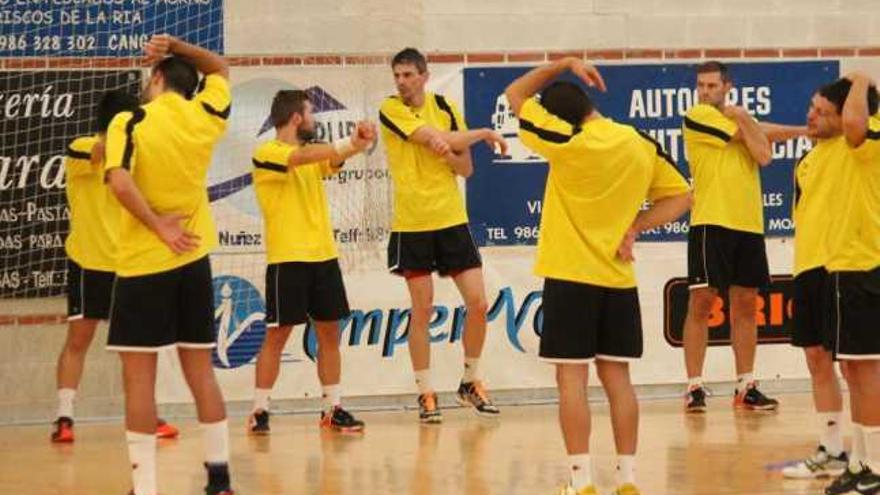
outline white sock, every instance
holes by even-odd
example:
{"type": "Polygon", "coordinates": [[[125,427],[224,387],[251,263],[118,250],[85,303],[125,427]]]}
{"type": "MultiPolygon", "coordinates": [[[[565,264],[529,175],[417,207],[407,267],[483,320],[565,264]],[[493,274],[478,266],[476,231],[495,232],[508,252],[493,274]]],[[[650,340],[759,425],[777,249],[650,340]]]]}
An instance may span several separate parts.
{"type": "Polygon", "coordinates": [[[853,423],[853,427],[852,450],[850,455],[849,470],[853,472],[859,472],[866,461],[866,442],[864,428],[861,424],[853,423]]]}
{"type": "Polygon", "coordinates": [[[618,455],[618,461],[616,475],[618,485],[622,485],[626,483],[635,484],[635,473],[636,461],[634,455],[618,455]]]}
{"type": "Polygon", "coordinates": [[[589,454],[568,455],[568,465],[570,472],[571,485],[577,492],[592,484],[591,460],[589,454]]]}
{"type": "Polygon", "coordinates": [[[156,439],[155,434],[149,434],[127,431],[126,435],[128,446],[129,457],[132,468],[132,473],[133,489],[134,495],[156,495],[157,490],[156,473],[156,439]]]}
{"type": "Polygon", "coordinates": [[[59,402],[57,415],[56,418],[64,417],[73,418],[74,414],[74,401],[76,393],[76,389],[66,388],[62,388],[57,390],[59,402]]]}
{"type": "Polygon", "coordinates": [[[228,464],[229,458],[229,444],[228,423],[225,419],[214,423],[200,423],[203,433],[205,456],[206,463],[210,465],[224,464],[228,464]]]}
{"type": "Polygon", "coordinates": [[[479,364],[480,358],[468,358],[466,357],[464,361],[464,372],[462,382],[466,383],[470,383],[479,380],[479,364]]]}
{"type": "Polygon", "coordinates": [[[703,387],[703,380],[702,376],[697,376],[688,379],[688,391],[692,390],[696,388],[700,388],[703,387]]]}
{"type": "Polygon", "coordinates": [[[820,445],[824,446],[828,454],[832,456],[839,456],[844,449],[841,422],[843,413],[839,412],[825,412],[819,413],[821,427],[820,445]]]}
{"type": "Polygon", "coordinates": [[[748,372],[750,373],[745,373],[738,375],[737,386],[737,390],[741,391],[744,390],[751,384],[755,381],[753,372],[748,372]]]}
{"type": "Polygon", "coordinates": [[[269,403],[270,399],[271,389],[266,389],[256,388],[254,392],[254,399],[252,412],[255,412],[259,410],[268,411],[269,409],[269,403]]]}
{"type": "Polygon", "coordinates": [[[322,407],[324,411],[332,411],[333,408],[340,405],[341,401],[341,388],[339,384],[322,386],[322,407]]]}
{"type": "Polygon", "coordinates": [[[866,463],[873,473],[880,474],[880,426],[863,426],[863,435],[866,452],[866,463]]]}
{"type": "Polygon", "coordinates": [[[424,369],[415,371],[415,380],[420,394],[425,394],[430,393],[434,391],[431,381],[431,375],[430,368],[426,368],[424,369]]]}

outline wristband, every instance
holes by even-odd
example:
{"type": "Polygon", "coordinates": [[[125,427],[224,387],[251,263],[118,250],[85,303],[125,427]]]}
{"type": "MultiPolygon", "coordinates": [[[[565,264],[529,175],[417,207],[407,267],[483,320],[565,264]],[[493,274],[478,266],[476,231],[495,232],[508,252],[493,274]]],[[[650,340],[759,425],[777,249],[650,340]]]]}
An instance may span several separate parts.
{"type": "Polygon", "coordinates": [[[357,150],[352,141],[351,137],[346,137],[346,138],[334,141],[333,145],[335,150],[338,154],[343,155],[348,154],[357,150]]]}

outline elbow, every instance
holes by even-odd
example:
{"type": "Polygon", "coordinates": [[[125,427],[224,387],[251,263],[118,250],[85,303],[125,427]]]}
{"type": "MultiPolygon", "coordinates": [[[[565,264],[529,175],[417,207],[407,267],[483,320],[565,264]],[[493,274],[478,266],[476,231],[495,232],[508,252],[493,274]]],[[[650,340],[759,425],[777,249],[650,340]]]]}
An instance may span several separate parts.
{"type": "Polygon", "coordinates": [[[854,148],[858,147],[865,141],[867,134],[867,126],[864,122],[853,119],[850,121],[843,121],[843,131],[848,144],[854,148]]]}
{"type": "Polygon", "coordinates": [[[108,185],[110,190],[114,196],[118,198],[126,193],[126,188],[124,182],[119,178],[117,174],[111,171],[107,179],[108,185]]]}
{"type": "Polygon", "coordinates": [[[519,112],[523,102],[523,98],[519,95],[513,90],[513,83],[505,89],[504,94],[507,100],[509,107],[513,111],[514,115],[519,116],[519,112]]]}
{"type": "Polygon", "coordinates": [[[675,219],[680,217],[692,209],[694,202],[694,200],[692,192],[682,193],[678,198],[678,207],[676,212],[675,219]]]}

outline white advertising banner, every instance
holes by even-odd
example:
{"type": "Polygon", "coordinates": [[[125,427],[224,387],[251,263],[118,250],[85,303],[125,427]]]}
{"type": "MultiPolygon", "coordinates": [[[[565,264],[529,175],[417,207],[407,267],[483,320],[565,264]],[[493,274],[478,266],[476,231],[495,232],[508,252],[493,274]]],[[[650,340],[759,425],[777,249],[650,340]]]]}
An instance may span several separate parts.
{"type": "MultiPolygon", "coordinates": [[[[265,263],[262,224],[250,177],[252,152],[258,143],[275,137],[267,119],[271,100],[277,89],[307,89],[315,103],[320,139],[331,141],[348,135],[358,119],[376,120],[381,99],[395,91],[389,67],[354,67],[235,68],[232,73],[233,107],[229,132],[217,151],[208,183],[222,246],[213,258],[218,345],[214,362],[227,400],[246,400],[252,398],[255,360],[265,333],[265,263]]],[[[343,394],[360,396],[415,393],[406,339],[409,300],[404,282],[385,270],[385,250],[390,222],[390,181],[381,144],[368,154],[348,161],[341,176],[327,179],[326,183],[352,316],[342,322],[343,394]]],[[[489,311],[487,340],[481,368],[490,389],[524,389],[555,386],[553,368],[536,360],[541,318],[541,280],[532,274],[533,246],[509,246],[482,248],[489,311]]],[[[683,353],[664,339],[664,286],[670,279],[686,275],[686,244],[682,242],[638,243],[636,252],[645,343],[644,358],[631,366],[634,383],[640,384],[667,384],[684,381],[683,353]]],[[[460,297],[451,281],[435,279],[435,310],[430,328],[434,382],[440,391],[455,390],[461,375],[463,354],[461,346],[464,318],[460,297]]],[[[321,396],[314,359],[316,346],[312,328],[299,327],[293,332],[283,355],[281,373],[272,395],[276,400],[321,396]]],[[[770,345],[759,348],[757,374],[765,379],[808,377],[802,354],[787,345],[770,345]]],[[[158,390],[160,402],[187,402],[191,400],[173,358],[163,367],[158,390]]],[[[433,72],[430,87],[462,105],[463,85],[461,67],[441,66],[433,72]]],[[[728,347],[712,347],[706,357],[706,380],[731,380],[734,374],[732,353],[728,347]]],[[[772,273],[790,273],[791,245],[785,238],[767,241],[772,273]]],[[[498,184],[497,194],[503,194],[503,184],[498,184]]]]}

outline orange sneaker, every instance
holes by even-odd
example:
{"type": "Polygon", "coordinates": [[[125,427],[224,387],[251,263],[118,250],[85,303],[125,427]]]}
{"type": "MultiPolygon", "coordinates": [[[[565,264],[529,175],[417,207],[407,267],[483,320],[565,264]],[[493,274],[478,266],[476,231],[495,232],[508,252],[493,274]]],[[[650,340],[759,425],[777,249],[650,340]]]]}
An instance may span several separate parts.
{"type": "Polygon", "coordinates": [[[160,439],[171,439],[176,438],[179,434],[178,428],[171,424],[160,418],[159,417],[156,432],[156,437],[160,439]]]}
{"type": "Polygon", "coordinates": [[[72,443],[74,440],[73,423],[73,419],[68,417],[58,417],[54,423],[55,428],[51,435],[51,441],[54,443],[72,443]]]}
{"type": "Polygon", "coordinates": [[[355,418],[352,414],[345,410],[340,406],[335,406],[330,414],[326,411],[322,411],[321,416],[320,427],[346,433],[355,433],[364,431],[364,422],[355,418]]]}

